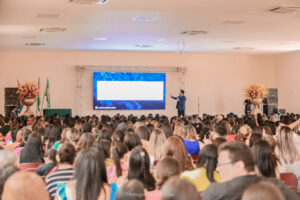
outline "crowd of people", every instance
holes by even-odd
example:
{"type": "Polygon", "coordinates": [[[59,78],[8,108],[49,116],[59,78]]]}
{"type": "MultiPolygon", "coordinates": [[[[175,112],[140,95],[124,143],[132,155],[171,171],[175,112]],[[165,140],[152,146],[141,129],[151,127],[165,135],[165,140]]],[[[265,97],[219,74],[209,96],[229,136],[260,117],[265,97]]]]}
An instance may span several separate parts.
{"type": "Polygon", "coordinates": [[[11,119],[0,115],[0,200],[108,200],[159,200],[263,200],[290,200],[299,199],[300,185],[300,115],[288,114],[281,116],[267,116],[259,114],[249,117],[245,116],[239,117],[232,113],[227,115],[180,116],[169,118],[165,116],[151,115],[138,117],[133,115],[97,116],[72,117],[68,116],[61,118],[56,115],[49,117],[27,117],[23,116],[11,119]],[[284,184],[279,178],[282,173],[292,173],[298,178],[298,188],[292,188],[284,184]],[[35,163],[37,167],[34,171],[20,167],[30,163],[35,163]]]}

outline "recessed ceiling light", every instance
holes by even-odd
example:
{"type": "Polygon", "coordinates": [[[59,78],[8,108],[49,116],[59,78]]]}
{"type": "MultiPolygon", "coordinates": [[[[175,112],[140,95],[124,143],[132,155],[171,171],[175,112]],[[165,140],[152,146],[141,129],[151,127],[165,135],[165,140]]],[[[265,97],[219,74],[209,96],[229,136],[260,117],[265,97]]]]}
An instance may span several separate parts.
{"type": "Polygon", "coordinates": [[[108,39],[109,38],[101,37],[95,37],[97,38],[93,38],[93,40],[102,41],[104,41],[108,39]]]}
{"type": "Polygon", "coordinates": [[[204,35],[208,33],[208,31],[200,30],[187,30],[189,31],[185,31],[180,34],[187,35],[204,35]]]}
{"type": "Polygon", "coordinates": [[[152,48],[156,46],[152,45],[142,44],[139,44],[135,45],[135,47],[142,48],[152,48]]]}
{"type": "Polygon", "coordinates": [[[278,6],[269,10],[267,10],[267,11],[275,13],[299,13],[300,11],[300,7],[298,6],[286,6],[286,5],[284,6],[280,5],[282,6],[278,6]]]}
{"type": "Polygon", "coordinates": [[[26,46],[44,46],[47,44],[43,43],[25,43],[26,46]]]}
{"type": "Polygon", "coordinates": [[[233,49],[238,50],[245,51],[248,50],[254,50],[254,48],[250,47],[237,47],[233,49]]]}
{"type": "Polygon", "coordinates": [[[164,39],[159,39],[156,41],[160,42],[164,42],[168,40],[164,39]]]}
{"type": "Polygon", "coordinates": [[[131,19],[134,21],[138,21],[147,22],[151,22],[157,20],[157,17],[135,17],[131,19]]]}
{"type": "Polygon", "coordinates": [[[80,4],[105,4],[110,0],[69,0],[67,1],[72,2],[80,4]]]}
{"type": "Polygon", "coordinates": [[[67,29],[66,28],[52,27],[47,28],[46,26],[46,28],[42,28],[41,27],[40,32],[63,32],[67,29]]]}

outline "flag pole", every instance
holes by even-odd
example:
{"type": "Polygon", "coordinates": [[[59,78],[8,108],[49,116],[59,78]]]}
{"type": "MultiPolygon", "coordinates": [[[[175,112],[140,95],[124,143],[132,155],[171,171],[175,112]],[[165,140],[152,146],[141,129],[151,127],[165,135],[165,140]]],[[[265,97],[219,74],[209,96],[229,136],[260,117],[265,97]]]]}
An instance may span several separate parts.
{"type": "MultiPolygon", "coordinates": [[[[41,114],[43,109],[43,107],[45,95],[45,91],[44,94],[42,100],[40,114],[41,117],[43,115],[41,114]]],[[[45,90],[46,92],[47,88],[47,82],[46,84],[46,90],[45,90]]],[[[48,78],[47,79],[48,81],[48,78]]]]}

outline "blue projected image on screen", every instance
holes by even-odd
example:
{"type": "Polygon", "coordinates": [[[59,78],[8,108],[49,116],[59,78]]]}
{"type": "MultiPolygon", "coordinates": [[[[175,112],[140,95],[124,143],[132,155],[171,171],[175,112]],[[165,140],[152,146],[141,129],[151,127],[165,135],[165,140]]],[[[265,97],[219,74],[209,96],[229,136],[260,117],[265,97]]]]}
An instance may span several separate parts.
{"type": "Polygon", "coordinates": [[[166,73],[144,73],[110,72],[94,72],[93,77],[93,106],[94,110],[161,110],[165,109],[165,95],[166,73]]]}

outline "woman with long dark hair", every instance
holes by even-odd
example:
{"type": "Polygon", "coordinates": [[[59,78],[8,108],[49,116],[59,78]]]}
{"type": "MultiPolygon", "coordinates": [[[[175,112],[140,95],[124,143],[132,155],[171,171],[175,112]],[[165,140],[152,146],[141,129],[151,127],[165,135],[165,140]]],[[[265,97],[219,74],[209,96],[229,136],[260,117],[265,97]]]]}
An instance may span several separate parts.
{"type": "Polygon", "coordinates": [[[74,180],[71,181],[64,186],[60,188],[56,196],[56,199],[60,199],[67,200],[67,199],[74,200],[96,200],[100,199],[111,200],[115,199],[117,190],[116,184],[108,184],[107,179],[106,170],[103,153],[94,148],[88,148],[80,151],[76,159],[75,165],[75,169],[74,180]]]}
{"type": "Polygon", "coordinates": [[[155,180],[153,176],[150,172],[150,161],[149,156],[147,152],[143,147],[139,146],[133,149],[130,154],[129,163],[128,180],[135,179],[139,180],[140,181],[144,184],[144,186],[147,191],[151,191],[155,190],[155,180]]]}
{"type": "Polygon", "coordinates": [[[268,142],[263,140],[259,140],[252,146],[252,150],[253,150],[256,161],[256,163],[258,170],[259,174],[266,177],[276,177],[277,167],[277,159],[274,152],[273,152],[271,147],[268,142]]]}
{"type": "Polygon", "coordinates": [[[35,133],[30,134],[30,135],[23,149],[20,154],[20,163],[35,163],[44,162],[44,157],[43,159],[44,153],[43,146],[41,138],[38,134],[34,132],[35,133]]]}
{"type": "Polygon", "coordinates": [[[181,177],[186,179],[190,181],[190,182],[194,184],[198,191],[204,191],[211,183],[216,182],[220,182],[220,180],[219,176],[215,170],[216,170],[218,157],[217,147],[213,144],[209,144],[204,147],[200,152],[197,164],[197,168],[195,170],[191,171],[187,171],[182,174],[181,177]]]}

